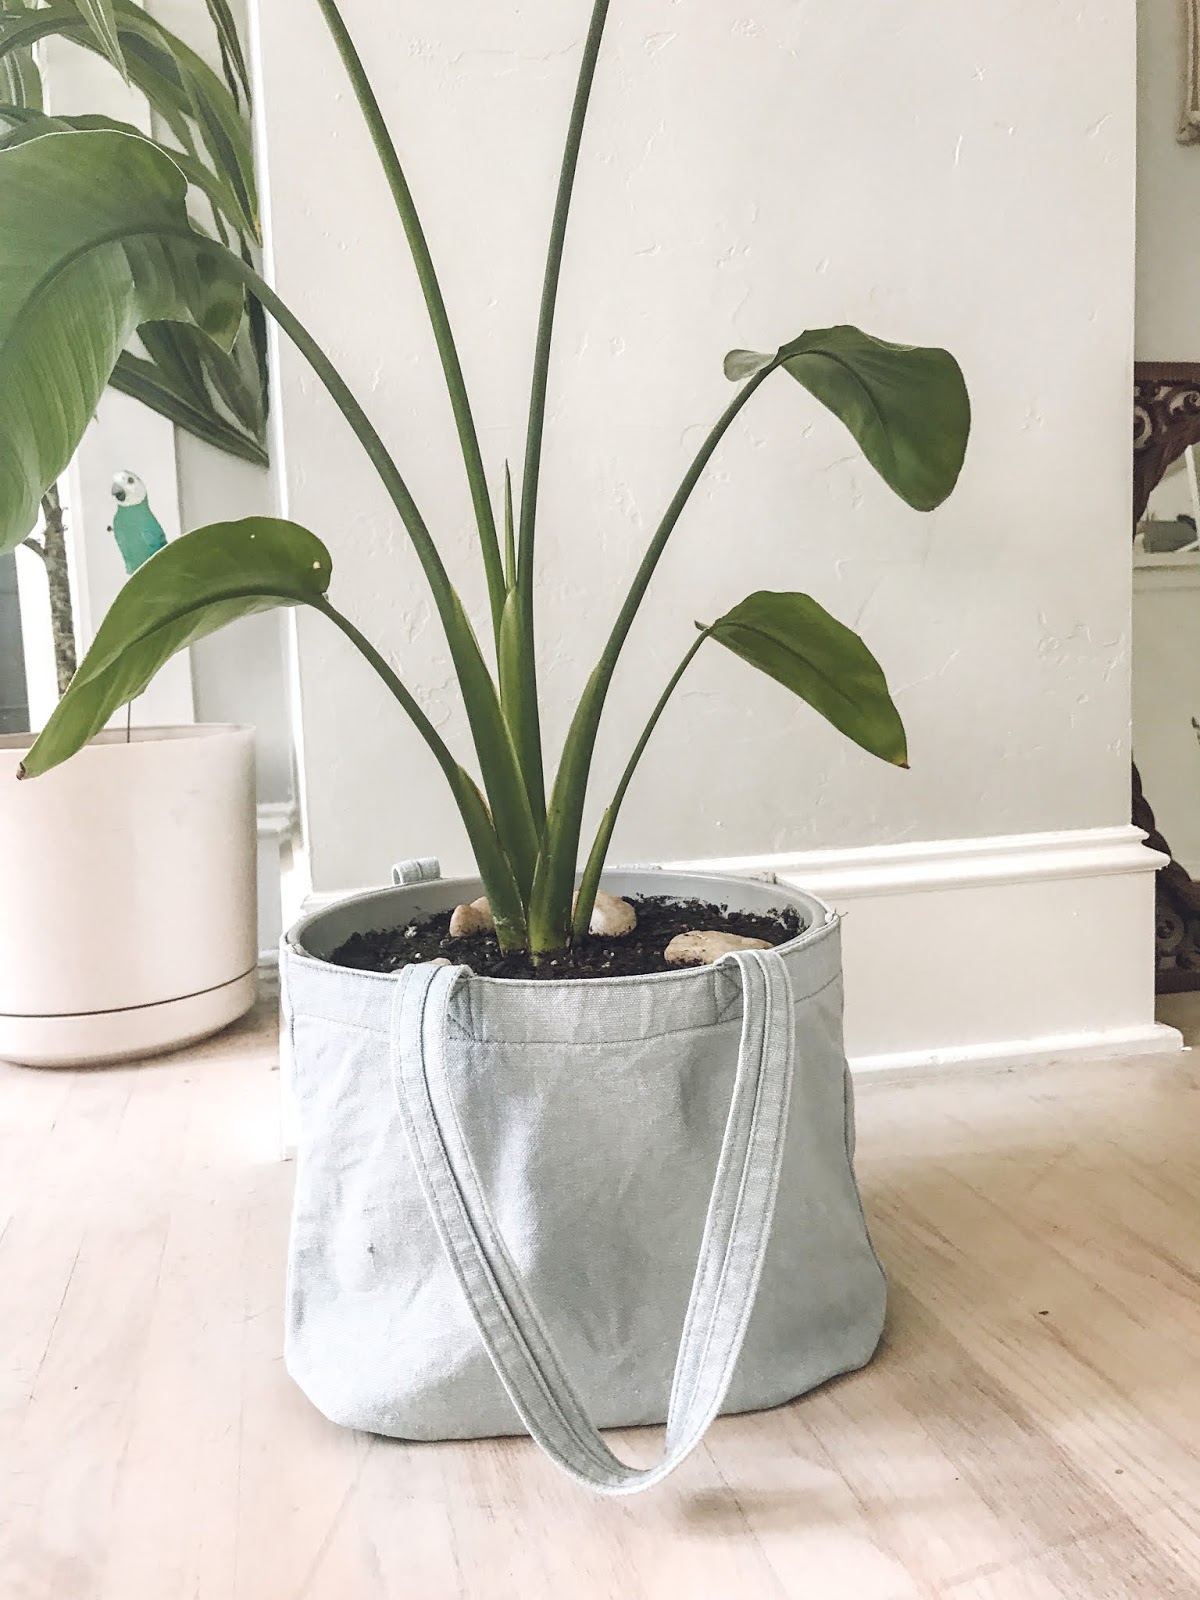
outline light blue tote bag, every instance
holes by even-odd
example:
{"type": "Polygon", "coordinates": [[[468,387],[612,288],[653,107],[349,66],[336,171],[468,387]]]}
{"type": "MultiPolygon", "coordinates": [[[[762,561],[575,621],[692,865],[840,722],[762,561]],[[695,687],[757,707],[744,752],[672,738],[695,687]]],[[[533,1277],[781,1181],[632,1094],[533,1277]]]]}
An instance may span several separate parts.
{"type": "Polygon", "coordinates": [[[314,914],[284,938],[281,968],[299,1129],[287,1296],[286,1361],[291,1375],[326,1417],[345,1425],[413,1441],[529,1433],[560,1468],[603,1494],[635,1493],[660,1481],[695,1447],[716,1414],[775,1406],[870,1360],[882,1331],[886,1284],[868,1237],[852,1169],[853,1107],[841,1036],[839,922],[820,902],[783,885],[652,872],[611,873],[606,890],[713,900],[745,910],[796,908],[805,931],[777,949],[738,953],[712,966],[650,976],[568,982],[481,979],[465,968],[414,964],[389,977],[336,967],[327,958],[351,932],[404,923],[478,896],[477,880],[441,880],[429,860],[398,867],[399,885],[314,914]],[[632,1469],[611,1453],[599,1429],[666,1421],[665,1450],[657,1466],[632,1469]]]}

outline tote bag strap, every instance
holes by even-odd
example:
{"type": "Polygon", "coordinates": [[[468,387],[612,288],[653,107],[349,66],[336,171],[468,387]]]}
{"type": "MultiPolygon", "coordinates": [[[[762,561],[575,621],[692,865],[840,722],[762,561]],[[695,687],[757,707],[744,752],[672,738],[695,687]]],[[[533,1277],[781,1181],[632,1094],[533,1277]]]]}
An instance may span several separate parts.
{"type": "Polygon", "coordinates": [[[448,1006],[465,969],[417,965],[405,968],[397,980],[392,1016],[392,1073],[398,1109],[430,1215],[493,1365],[530,1435],[553,1461],[574,1478],[607,1495],[644,1491],[663,1480],[697,1445],[725,1399],[753,1306],[771,1228],[786,1129],[794,1056],[793,995],[786,964],[774,950],[732,953],[743,987],[743,1016],[735,1081],[673,1378],[663,1458],[651,1469],[632,1468],[613,1454],[588,1416],[491,1216],[450,1098],[446,1067],[448,1006]]]}

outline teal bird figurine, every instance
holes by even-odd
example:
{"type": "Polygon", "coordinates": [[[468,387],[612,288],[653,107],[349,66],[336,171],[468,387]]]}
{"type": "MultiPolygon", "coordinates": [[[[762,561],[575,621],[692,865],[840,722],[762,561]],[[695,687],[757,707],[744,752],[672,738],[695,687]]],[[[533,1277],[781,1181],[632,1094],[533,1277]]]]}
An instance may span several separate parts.
{"type": "Polygon", "coordinates": [[[110,490],[117,504],[111,527],[123,559],[127,574],[132,575],[147,560],[166,545],[167,539],[163,529],[149,506],[145,484],[137,475],[127,470],[115,472],[110,490]]]}

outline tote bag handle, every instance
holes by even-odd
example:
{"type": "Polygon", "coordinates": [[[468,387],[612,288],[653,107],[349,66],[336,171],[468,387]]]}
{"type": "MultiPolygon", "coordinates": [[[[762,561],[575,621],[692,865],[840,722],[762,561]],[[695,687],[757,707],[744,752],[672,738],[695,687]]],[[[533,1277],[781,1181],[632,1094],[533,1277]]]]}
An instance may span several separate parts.
{"type": "Polygon", "coordinates": [[[678,1354],[668,1411],[664,1457],[652,1468],[634,1468],[615,1457],[588,1416],[489,1212],[451,1104],[446,1068],[448,1006],[463,969],[414,964],[402,971],[397,981],[392,1014],[392,1073],[398,1109],[430,1215],[493,1365],[529,1434],[556,1464],[577,1480],[608,1496],[640,1492],[662,1481],[695,1448],[721,1407],[735,1367],[756,1295],[772,1221],[786,1130],[794,1057],[793,995],[787,967],[775,950],[732,953],[743,987],[743,1016],[735,1081],[678,1354]]]}

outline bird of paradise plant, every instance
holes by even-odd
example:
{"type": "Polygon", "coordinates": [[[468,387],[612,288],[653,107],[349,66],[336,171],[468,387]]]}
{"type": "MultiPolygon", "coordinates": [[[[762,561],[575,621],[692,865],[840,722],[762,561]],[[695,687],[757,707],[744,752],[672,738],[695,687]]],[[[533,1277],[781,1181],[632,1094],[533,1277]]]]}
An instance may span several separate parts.
{"type": "Polygon", "coordinates": [[[0,545],[27,533],[42,489],[64,467],[130,334],[147,322],[179,322],[228,343],[251,293],[304,355],[363,447],[413,544],[445,633],[465,706],[482,785],[460,763],[386,657],[331,601],[332,557],[317,535],[293,523],[264,517],[213,525],[184,536],[150,559],[128,582],[104,620],[63,701],[25,759],[24,776],[40,774],[72,755],[179,650],[236,618],[275,606],[306,605],[322,613],[352,641],[389,688],[439,763],[467,831],[504,951],[527,950],[535,961],[556,955],[586,933],[615,823],[641,755],[674,689],[699,649],[711,640],[780,682],[870,754],[907,766],[906,735],[880,666],[861,639],[805,594],[759,591],[698,630],[655,705],[607,806],[576,887],[585,799],[600,721],[620,655],[669,540],[721,439],[761,386],[778,373],[794,381],[842,421],[886,484],[914,509],[931,510],[943,501],[957,481],[969,432],[969,403],[960,368],[947,351],[888,343],[848,325],[807,331],[766,353],[737,350],[725,357],[725,374],[738,388],[698,449],[651,538],[576,709],[552,782],[546,785],[536,669],[534,580],[539,481],[556,305],[572,192],[610,0],[594,0],[561,165],[541,295],[519,495],[505,466],[497,515],[455,339],[409,183],[357,50],[334,0],[317,0],[357,97],[403,226],[438,349],[475,516],[489,602],[490,662],[423,516],[387,444],[317,340],[249,261],[193,222],[187,204],[190,175],[169,153],[125,132],[80,130],[53,131],[0,154],[0,269],[7,291],[0,308],[0,545]]]}

